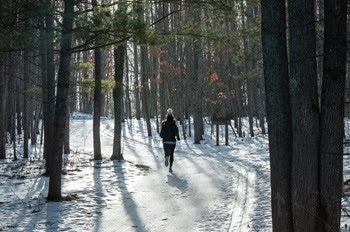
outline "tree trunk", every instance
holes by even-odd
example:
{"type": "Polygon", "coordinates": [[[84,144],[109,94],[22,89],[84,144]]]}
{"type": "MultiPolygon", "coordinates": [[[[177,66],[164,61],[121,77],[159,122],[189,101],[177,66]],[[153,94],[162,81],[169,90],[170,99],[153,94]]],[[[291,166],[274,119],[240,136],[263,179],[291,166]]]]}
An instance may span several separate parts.
{"type": "MultiPolygon", "coordinates": [[[[98,48],[94,50],[95,56],[95,76],[94,97],[94,105],[93,126],[93,134],[94,154],[94,160],[101,160],[102,158],[101,151],[100,130],[100,124],[102,99],[102,63],[101,50],[102,49],[98,48]]],[[[92,0],[93,7],[97,9],[97,0],[92,0]]]]}
{"type": "Polygon", "coordinates": [[[318,206],[318,167],[319,145],[319,105],[317,87],[316,45],[315,23],[314,12],[314,0],[296,0],[288,2],[290,37],[289,45],[290,49],[290,87],[292,110],[293,152],[292,165],[292,193],[293,215],[293,226],[295,231],[316,231],[317,212],[318,206]]]}
{"type": "Polygon", "coordinates": [[[347,39],[346,41],[347,21],[347,0],[325,0],[325,17],[324,21],[325,25],[324,32],[325,33],[323,67],[323,75],[321,105],[321,118],[320,127],[321,131],[320,140],[320,170],[319,178],[320,206],[319,213],[321,226],[318,231],[338,231],[340,227],[341,205],[341,201],[343,174],[343,147],[344,125],[344,105],[345,87],[347,39]]]}
{"type": "Polygon", "coordinates": [[[151,126],[150,122],[149,105],[149,96],[148,77],[147,73],[148,74],[147,70],[148,66],[147,62],[148,58],[147,49],[146,45],[142,45],[141,48],[141,77],[142,87],[141,91],[142,97],[142,110],[144,119],[146,123],[148,136],[152,136],[151,126]]]}
{"type": "Polygon", "coordinates": [[[236,83],[236,90],[237,96],[236,94],[236,99],[238,107],[238,116],[237,129],[238,135],[239,137],[243,137],[242,126],[242,116],[244,115],[243,111],[244,111],[243,99],[243,95],[242,91],[241,86],[242,85],[240,80],[237,80],[236,83]]]}
{"type": "Polygon", "coordinates": [[[21,98],[20,94],[21,90],[20,81],[16,79],[16,124],[17,134],[20,135],[22,134],[22,128],[21,111],[21,98]]]}
{"type": "MultiPolygon", "coordinates": [[[[10,122],[9,120],[10,126],[11,142],[13,145],[13,153],[14,157],[13,160],[17,160],[16,149],[16,98],[16,83],[17,79],[15,78],[9,78],[8,82],[9,90],[9,99],[8,103],[10,108],[8,114],[9,114],[10,122]]],[[[10,53],[10,63],[9,65],[10,69],[9,73],[16,76],[16,71],[15,64],[18,58],[18,56],[14,53],[10,53]]]]}
{"type": "Polygon", "coordinates": [[[29,102],[28,93],[29,95],[28,87],[30,79],[29,74],[29,54],[28,49],[27,47],[24,51],[23,57],[24,67],[24,75],[23,94],[23,110],[22,114],[23,130],[23,158],[28,158],[29,156],[28,140],[29,136],[29,102]]]}
{"type": "MultiPolygon", "coordinates": [[[[192,81],[193,79],[192,87],[193,95],[194,95],[192,99],[194,120],[194,144],[200,144],[200,141],[202,137],[201,123],[200,120],[203,120],[201,113],[201,108],[200,103],[202,105],[200,95],[201,97],[201,91],[202,91],[199,86],[200,82],[199,78],[200,74],[200,63],[201,49],[201,45],[200,38],[194,38],[193,45],[194,43],[193,50],[193,64],[192,81]]],[[[194,18],[195,22],[199,22],[200,21],[200,17],[198,12],[194,12],[194,18]]]]}
{"type": "MultiPolygon", "coordinates": [[[[157,113],[157,108],[158,104],[157,99],[158,93],[157,88],[157,84],[156,80],[158,79],[158,75],[157,70],[159,69],[158,64],[158,59],[157,55],[151,53],[151,60],[152,64],[151,73],[150,78],[151,76],[151,103],[151,117],[157,116],[155,117],[158,118],[157,113]]],[[[151,49],[157,49],[153,47],[152,47],[151,49]]],[[[158,125],[160,124],[156,123],[157,126],[160,126],[158,125]]]]}
{"type": "Polygon", "coordinates": [[[127,118],[131,119],[132,118],[131,107],[130,90],[130,83],[129,76],[130,74],[129,69],[129,65],[128,61],[129,61],[128,57],[127,50],[125,50],[125,58],[127,63],[126,64],[126,78],[125,93],[126,101],[125,99],[126,105],[126,112],[127,118]]]}
{"type": "MultiPolygon", "coordinates": [[[[46,37],[47,35],[45,27],[45,19],[42,15],[39,20],[40,20],[40,54],[41,74],[42,95],[43,113],[43,118],[42,122],[43,124],[47,124],[47,120],[48,110],[47,112],[48,103],[47,76],[48,75],[47,68],[47,48],[46,37]]],[[[44,144],[44,148],[43,157],[46,158],[46,149],[47,145],[44,144]]],[[[45,134],[45,137],[49,135],[45,134]]],[[[41,2],[44,3],[44,1],[41,2]]]]}
{"type": "MultiPolygon", "coordinates": [[[[160,113],[161,121],[166,118],[166,109],[167,111],[166,102],[166,86],[167,76],[166,71],[164,67],[164,63],[165,65],[167,61],[167,53],[165,52],[162,54],[160,54],[159,59],[159,68],[161,71],[159,75],[160,80],[158,85],[159,91],[159,101],[160,113]]],[[[164,19],[156,26],[160,25],[159,26],[159,30],[163,31],[165,34],[169,33],[169,19],[168,17],[164,19]]],[[[168,5],[170,5],[166,2],[162,2],[160,3],[159,12],[159,18],[163,17],[169,13],[168,10],[168,5]]],[[[166,45],[162,45],[164,46],[161,46],[162,51],[166,50],[166,45]]],[[[163,39],[166,40],[166,36],[163,36],[163,39]]]]}
{"type": "Polygon", "coordinates": [[[115,74],[114,79],[115,77],[115,85],[113,90],[114,106],[114,124],[115,122],[114,134],[113,153],[110,159],[113,160],[124,160],[123,154],[121,148],[121,137],[122,130],[121,132],[122,114],[122,103],[123,99],[122,92],[123,86],[124,64],[126,45],[123,44],[114,49],[114,56],[115,74]]]}
{"type": "Polygon", "coordinates": [[[254,137],[254,126],[253,122],[254,116],[254,107],[255,103],[253,91],[254,79],[253,81],[252,77],[249,77],[247,81],[247,86],[248,104],[248,116],[249,124],[250,136],[253,137],[254,137]]]}
{"type": "MultiPolygon", "coordinates": [[[[89,77],[89,73],[87,68],[84,68],[82,72],[83,72],[83,81],[84,79],[82,90],[82,98],[83,112],[86,113],[91,113],[89,110],[90,106],[89,105],[90,97],[88,91],[87,82],[86,82],[89,77]]],[[[89,53],[89,51],[83,51],[83,63],[85,64],[89,61],[88,57],[89,53]]]]}
{"type": "Polygon", "coordinates": [[[60,61],[58,75],[57,93],[55,111],[55,115],[53,128],[52,159],[49,187],[47,200],[61,200],[61,180],[62,158],[63,146],[66,118],[68,113],[67,110],[67,102],[69,86],[69,82],[70,54],[72,38],[72,30],[74,18],[74,0],[65,0],[63,17],[62,32],[60,55],[60,61]]]}
{"type": "MultiPolygon", "coordinates": [[[[46,89],[46,93],[43,99],[44,105],[44,141],[44,153],[46,170],[45,175],[49,176],[50,172],[50,168],[52,153],[51,151],[53,143],[53,126],[55,114],[55,74],[54,51],[54,33],[53,12],[49,12],[45,15],[46,33],[46,56],[47,74],[47,78],[45,81],[46,84],[42,87],[46,89]]],[[[45,0],[47,6],[53,6],[53,0],[45,0]]]]}
{"type": "Polygon", "coordinates": [[[37,141],[37,124],[37,120],[36,120],[39,114],[39,111],[37,101],[33,99],[31,102],[32,108],[31,106],[32,110],[30,111],[31,113],[31,122],[30,120],[31,128],[31,145],[36,145],[37,141]]]}
{"type": "Polygon", "coordinates": [[[64,146],[63,144],[64,149],[63,153],[66,154],[70,154],[70,110],[69,103],[70,99],[68,96],[67,101],[67,112],[65,120],[65,124],[64,141],[64,146]]]}
{"type": "Polygon", "coordinates": [[[316,45],[317,59],[316,57],[317,64],[318,84],[318,93],[320,97],[321,95],[322,84],[323,68],[323,59],[324,39],[324,0],[316,0],[315,3],[315,7],[316,11],[315,20],[318,22],[316,28],[316,45]]]}
{"type": "Polygon", "coordinates": [[[134,77],[135,99],[136,117],[137,120],[140,120],[141,116],[140,101],[140,96],[138,74],[139,76],[138,52],[137,44],[135,42],[134,44],[134,77]]]}
{"type": "Polygon", "coordinates": [[[263,135],[266,134],[265,121],[265,114],[263,96],[264,95],[263,92],[262,88],[263,88],[262,84],[259,84],[263,82],[264,81],[258,80],[257,87],[257,109],[259,116],[259,122],[262,132],[263,135]]]}
{"type": "Polygon", "coordinates": [[[6,98],[6,83],[5,78],[6,78],[4,70],[5,68],[4,59],[4,55],[0,55],[0,123],[1,121],[0,125],[0,159],[6,159],[6,130],[5,126],[6,114],[5,105],[6,101],[5,96],[6,98]]]}
{"type": "Polygon", "coordinates": [[[268,127],[270,154],[271,186],[272,219],[273,231],[293,232],[293,226],[291,192],[292,151],[292,132],[291,109],[289,91],[288,66],[286,39],[286,34],[285,1],[262,0],[261,4],[262,8],[262,39],[266,96],[266,104],[268,127]]]}

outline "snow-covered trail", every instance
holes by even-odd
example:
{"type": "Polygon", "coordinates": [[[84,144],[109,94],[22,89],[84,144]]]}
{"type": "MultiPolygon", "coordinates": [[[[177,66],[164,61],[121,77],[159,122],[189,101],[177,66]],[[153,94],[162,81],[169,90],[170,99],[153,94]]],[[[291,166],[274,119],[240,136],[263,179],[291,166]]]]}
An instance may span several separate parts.
{"type": "MultiPolygon", "coordinates": [[[[130,124],[126,123],[123,128],[123,150],[125,162],[109,161],[113,143],[113,120],[102,120],[101,133],[104,160],[100,162],[89,161],[90,155],[74,154],[69,157],[74,170],[63,178],[63,194],[77,193],[80,198],[76,201],[59,203],[45,203],[37,199],[40,194],[47,195],[47,180],[44,176],[21,180],[23,184],[10,183],[6,188],[0,188],[0,201],[10,202],[0,206],[0,228],[16,231],[133,231],[149,231],[153,232],[174,231],[271,231],[269,169],[266,140],[262,138],[250,139],[231,139],[229,147],[222,146],[216,147],[207,132],[206,139],[201,145],[194,145],[191,140],[178,142],[175,152],[174,172],[170,174],[164,164],[162,144],[153,124],[153,138],[147,138],[142,121],[134,121],[130,124]],[[41,211],[32,213],[33,209],[24,206],[28,204],[38,205],[41,211]],[[23,205],[13,194],[13,188],[24,203],[23,205]],[[146,165],[150,169],[137,165],[146,165]]],[[[92,120],[88,118],[71,120],[71,149],[91,153],[92,149],[92,120]]]]}
{"type": "MultiPolygon", "coordinates": [[[[250,145],[245,142],[235,144],[238,148],[228,147],[217,147],[210,144],[195,145],[188,141],[178,141],[175,154],[174,173],[170,173],[164,166],[163,151],[161,141],[157,134],[150,139],[145,139],[146,135],[141,132],[144,128],[140,120],[136,126],[137,130],[123,130],[124,158],[133,162],[149,166],[151,170],[146,177],[141,179],[135,184],[140,191],[133,191],[132,205],[142,205],[142,210],[130,214],[144,220],[130,220],[134,223],[138,222],[139,231],[260,231],[269,230],[271,221],[270,216],[268,161],[265,150],[259,142],[250,145]],[[150,193],[141,190],[152,190],[150,193]]],[[[108,122],[101,127],[106,147],[112,147],[113,127],[108,122]]],[[[110,228],[110,224],[115,218],[106,219],[106,229],[110,228]]],[[[131,226],[127,224],[125,230],[131,226]]]]}

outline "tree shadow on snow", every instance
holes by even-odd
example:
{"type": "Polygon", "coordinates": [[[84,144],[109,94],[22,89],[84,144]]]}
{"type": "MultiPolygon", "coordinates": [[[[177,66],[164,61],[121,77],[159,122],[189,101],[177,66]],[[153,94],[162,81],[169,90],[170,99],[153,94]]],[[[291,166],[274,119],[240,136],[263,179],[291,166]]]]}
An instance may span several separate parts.
{"type": "Polygon", "coordinates": [[[100,222],[102,209],[105,205],[105,200],[103,199],[107,196],[103,193],[103,190],[101,180],[101,165],[102,165],[100,161],[94,161],[94,165],[93,178],[95,189],[94,187],[95,192],[94,195],[95,193],[94,199],[96,207],[95,212],[97,215],[94,219],[94,231],[96,231],[96,232],[100,230],[100,222]]]}
{"type": "MultiPolygon", "coordinates": [[[[144,224],[141,219],[138,212],[138,207],[133,198],[133,197],[129,191],[127,186],[126,181],[129,177],[126,176],[125,169],[124,171],[122,167],[124,164],[124,162],[117,161],[113,161],[114,171],[116,175],[118,186],[118,188],[122,195],[122,202],[126,212],[127,212],[133,224],[132,227],[134,228],[138,228],[137,231],[138,231],[144,227],[144,224]]],[[[116,215],[116,220],[118,217],[118,215],[116,215]]]]}
{"type": "Polygon", "coordinates": [[[45,223],[47,232],[58,231],[60,230],[59,226],[62,222],[61,221],[61,202],[48,202],[46,205],[46,221],[45,223]]]}

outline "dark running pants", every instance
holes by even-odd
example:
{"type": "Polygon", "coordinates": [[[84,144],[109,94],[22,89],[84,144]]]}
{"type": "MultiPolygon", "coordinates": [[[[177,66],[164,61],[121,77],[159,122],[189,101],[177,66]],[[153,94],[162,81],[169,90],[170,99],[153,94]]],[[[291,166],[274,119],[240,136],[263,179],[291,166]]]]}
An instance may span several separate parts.
{"type": "Polygon", "coordinates": [[[176,145],[174,144],[163,144],[163,145],[165,156],[169,156],[168,157],[170,156],[170,167],[172,167],[174,159],[174,150],[176,145]]]}

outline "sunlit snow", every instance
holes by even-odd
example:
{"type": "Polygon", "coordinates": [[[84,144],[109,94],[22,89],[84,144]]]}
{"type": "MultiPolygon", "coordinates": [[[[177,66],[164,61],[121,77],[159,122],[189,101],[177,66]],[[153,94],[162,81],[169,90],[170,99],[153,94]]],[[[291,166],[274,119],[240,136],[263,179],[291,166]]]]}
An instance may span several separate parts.
{"type": "MultiPolygon", "coordinates": [[[[73,201],[63,202],[44,202],[48,189],[48,178],[41,176],[44,171],[41,156],[41,147],[32,148],[33,157],[27,161],[21,160],[14,162],[9,159],[0,162],[0,231],[141,231],[159,232],[168,231],[271,231],[270,185],[268,148],[267,137],[257,131],[257,137],[236,138],[230,128],[230,146],[224,146],[224,127],[221,128],[220,136],[221,142],[220,146],[215,146],[215,136],[210,125],[206,125],[204,140],[200,145],[193,144],[193,138],[179,141],[175,151],[174,172],[170,174],[164,164],[162,142],[156,131],[156,123],[152,121],[153,137],[147,138],[145,121],[129,120],[123,124],[122,152],[126,161],[121,162],[109,160],[112,151],[113,139],[113,119],[101,119],[101,132],[103,161],[93,161],[92,124],[92,116],[74,113],[71,118],[71,154],[64,159],[64,172],[62,186],[63,195],[77,194],[79,198],[73,201]]],[[[8,157],[12,156],[12,148],[8,146],[8,157]]],[[[349,220],[343,217],[343,225],[349,220]]],[[[245,133],[248,134],[248,129],[245,125],[245,133]]]]}

